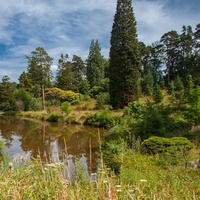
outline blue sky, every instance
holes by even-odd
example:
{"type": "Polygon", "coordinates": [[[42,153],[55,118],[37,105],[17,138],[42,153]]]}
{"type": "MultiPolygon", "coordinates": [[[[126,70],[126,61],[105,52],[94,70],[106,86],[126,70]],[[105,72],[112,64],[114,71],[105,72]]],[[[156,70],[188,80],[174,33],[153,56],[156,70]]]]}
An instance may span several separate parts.
{"type": "MultiPolygon", "coordinates": [[[[43,47],[52,58],[54,58],[52,68],[55,73],[57,64],[61,54],[77,55],[82,57],[83,61],[87,58],[89,50],[90,43],[92,39],[98,39],[101,46],[104,57],[108,59],[110,43],[110,34],[112,27],[113,19],[116,8],[116,0],[16,0],[0,0],[0,82],[3,75],[8,75],[11,81],[18,81],[18,78],[22,72],[27,70],[27,60],[25,55],[28,55],[38,47],[43,47]]],[[[138,39],[146,44],[150,44],[159,40],[162,35],[167,32],[172,30],[176,30],[180,33],[182,25],[190,25],[194,28],[200,21],[200,0],[133,0],[133,5],[137,26],[138,39]]]]}

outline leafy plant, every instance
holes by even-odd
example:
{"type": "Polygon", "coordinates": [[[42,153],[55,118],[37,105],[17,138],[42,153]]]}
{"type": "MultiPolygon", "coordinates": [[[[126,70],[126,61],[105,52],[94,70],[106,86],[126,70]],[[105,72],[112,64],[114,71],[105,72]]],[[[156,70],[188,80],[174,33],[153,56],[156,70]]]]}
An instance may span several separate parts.
{"type": "Polygon", "coordinates": [[[106,129],[111,128],[118,124],[120,120],[120,116],[116,114],[110,114],[112,113],[108,110],[104,110],[99,112],[98,112],[94,114],[89,115],[86,120],[85,123],[85,124],[101,127],[106,128],[108,128],[106,129]]]}
{"type": "Polygon", "coordinates": [[[53,112],[52,111],[47,119],[48,121],[53,122],[58,122],[58,121],[60,117],[57,113],[53,112]]]}
{"type": "Polygon", "coordinates": [[[71,111],[71,103],[66,101],[67,102],[63,102],[61,105],[61,110],[68,115],[71,111]]]}

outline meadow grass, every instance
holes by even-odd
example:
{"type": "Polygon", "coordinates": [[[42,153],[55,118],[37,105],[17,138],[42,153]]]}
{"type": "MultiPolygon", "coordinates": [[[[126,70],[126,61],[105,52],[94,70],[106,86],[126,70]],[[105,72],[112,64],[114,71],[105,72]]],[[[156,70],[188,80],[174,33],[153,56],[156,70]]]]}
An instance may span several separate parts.
{"type": "MultiPolygon", "coordinates": [[[[26,160],[23,156],[10,162],[7,160],[2,161],[0,168],[0,199],[5,200],[9,199],[16,200],[27,199],[34,200],[38,199],[79,200],[90,200],[121,199],[125,200],[130,199],[170,199],[193,199],[195,200],[200,199],[200,171],[185,168],[181,166],[170,166],[164,167],[157,165],[157,160],[156,156],[148,156],[133,152],[134,151],[128,151],[123,154],[123,159],[119,158],[121,161],[121,165],[120,174],[116,176],[110,169],[102,166],[98,169],[96,173],[91,173],[89,176],[81,162],[76,161],[74,173],[72,173],[69,168],[67,162],[59,160],[49,163],[42,162],[39,156],[37,160],[26,160]]],[[[103,160],[101,160],[100,165],[103,165],[103,160]]]]}

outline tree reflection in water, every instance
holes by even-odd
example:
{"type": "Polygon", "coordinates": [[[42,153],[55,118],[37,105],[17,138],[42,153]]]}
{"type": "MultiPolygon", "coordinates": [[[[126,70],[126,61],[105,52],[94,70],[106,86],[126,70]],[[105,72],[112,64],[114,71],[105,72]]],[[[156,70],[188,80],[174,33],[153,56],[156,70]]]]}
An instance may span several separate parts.
{"type": "Polygon", "coordinates": [[[17,153],[24,153],[31,152],[30,157],[36,159],[40,155],[42,161],[47,162],[51,162],[61,160],[65,160],[65,162],[68,162],[70,168],[74,168],[75,159],[79,158],[85,166],[91,173],[95,171],[98,165],[98,161],[96,153],[96,149],[98,149],[98,132],[103,135],[103,130],[81,125],[73,125],[56,123],[52,123],[33,120],[10,116],[0,116],[0,120],[1,138],[5,145],[6,149],[10,154],[12,156],[17,153]]]}

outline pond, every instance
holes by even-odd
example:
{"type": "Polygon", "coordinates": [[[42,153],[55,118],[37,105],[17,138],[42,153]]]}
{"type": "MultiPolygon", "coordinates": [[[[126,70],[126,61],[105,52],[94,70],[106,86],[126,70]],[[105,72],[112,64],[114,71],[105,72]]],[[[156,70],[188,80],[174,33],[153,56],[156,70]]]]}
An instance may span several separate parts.
{"type": "Polygon", "coordinates": [[[0,115],[0,132],[1,136],[0,138],[3,142],[5,147],[5,151],[14,159],[20,156],[26,158],[31,159],[35,159],[39,156],[43,162],[51,162],[63,160],[67,161],[71,169],[75,168],[74,167],[75,160],[77,157],[86,168],[89,174],[95,172],[98,166],[97,151],[99,144],[99,137],[101,137],[104,131],[103,130],[87,126],[79,125],[73,125],[57,123],[52,123],[17,117],[0,115]]]}

